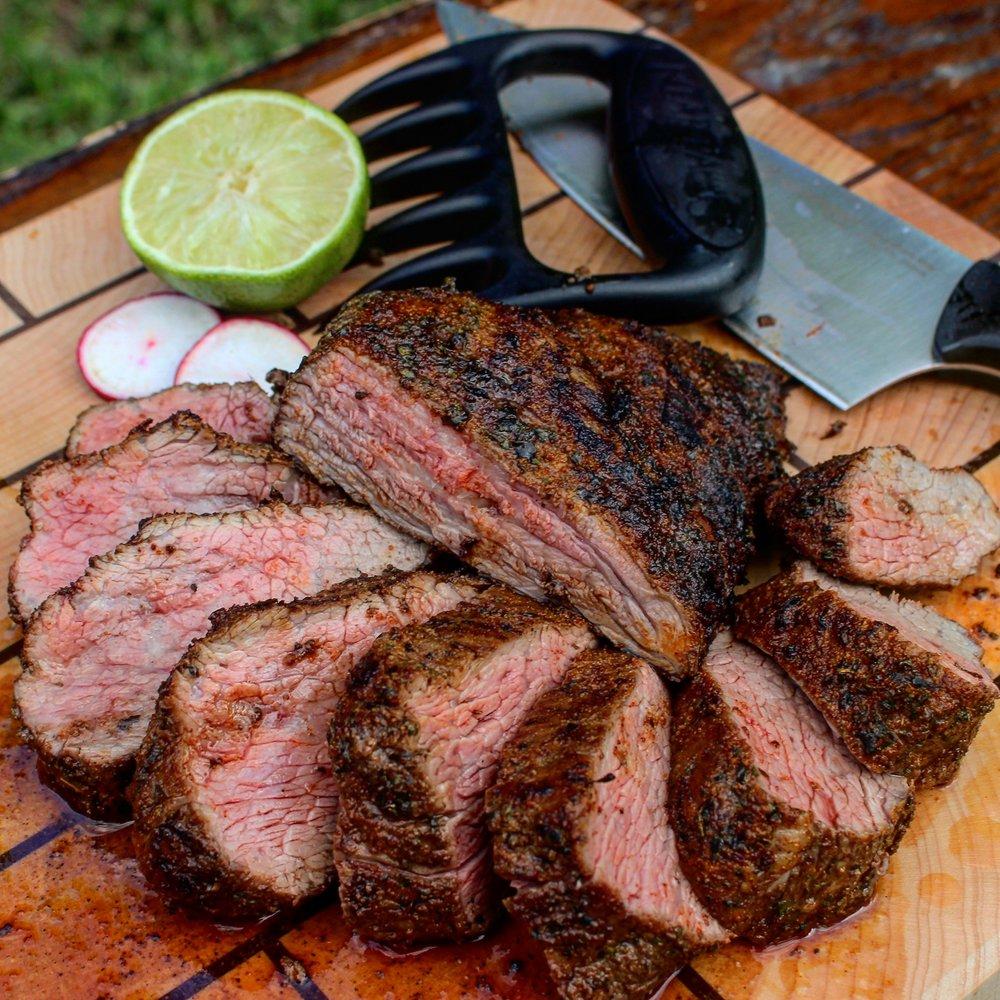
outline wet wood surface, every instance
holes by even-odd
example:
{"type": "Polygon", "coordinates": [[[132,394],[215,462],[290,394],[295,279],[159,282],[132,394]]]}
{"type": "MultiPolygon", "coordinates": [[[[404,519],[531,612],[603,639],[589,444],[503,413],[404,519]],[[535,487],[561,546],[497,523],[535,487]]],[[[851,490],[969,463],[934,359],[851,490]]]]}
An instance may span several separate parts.
{"type": "MultiPolygon", "coordinates": [[[[552,997],[540,953],[518,924],[508,923],[478,944],[397,958],[366,948],[348,932],[332,899],[324,899],[251,928],[221,928],[170,908],[146,885],[132,858],[128,830],[99,827],[74,815],[38,782],[31,753],[20,745],[8,710],[16,671],[19,633],[0,605],[0,997],[293,997],[423,998],[552,997]]],[[[663,993],[665,1000],[760,998],[993,1000],[1000,988],[1000,714],[993,712],[952,787],[923,793],[914,825],[893,860],[872,907],[845,926],[786,949],[759,954],[737,945],[694,960],[663,993]]],[[[0,570],[6,572],[26,523],[15,498],[27,469],[61,448],[76,413],[95,400],[77,371],[73,350],[83,326],[110,306],[163,286],[137,262],[121,238],[116,215],[117,179],[141,127],[94,146],[54,179],[25,187],[0,225],[0,570]]],[[[789,433],[801,464],[866,445],[900,442],[934,465],[968,464],[1000,500],[1000,397],[988,387],[942,378],[920,378],[888,390],[843,415],[800,386],[788,397],[789,433]]],[[[707,66],[746,130],[972,257],[995,254],[1000,243],[987,232],[792,111],[723,67],[707,66]]],[[[288,83],[327,108],[381,72],[446,44],[420,9],[317,48],[315,64],[296,56],[288,83]]],[[[574,206],[525,155],[513,149],[528,244],[541,259],[563,269],[618,270],[636,268],[636,261],[574,206]]],[[[990,671],[1000,673],[1000,581],[995,556],[958,587],[923,598],[973,630],[984,645],[990,671]]],[[[533,26],[577,25],[651,31],[634,13],[598,0],[512,0],[499,12],[533,26]]],[[[324,319],[375,271],[363,266],[346,272],[280,319],[314,342],[324,319]]],[[[680,327],[678,332],[738,356],[755,353],[716,323],[680,327]]],[[[684,41],[697,51],[700,38],[687,33],[684,41]]]]}

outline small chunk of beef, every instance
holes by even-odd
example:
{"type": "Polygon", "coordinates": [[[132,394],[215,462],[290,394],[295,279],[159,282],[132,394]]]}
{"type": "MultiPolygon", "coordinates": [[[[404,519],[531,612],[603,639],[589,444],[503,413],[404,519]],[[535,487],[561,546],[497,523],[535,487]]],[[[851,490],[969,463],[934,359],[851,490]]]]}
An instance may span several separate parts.
{"type": "Polygon", "coordinates": [[[79,580],[48,598],[30,620],[24,638],[21,675],[15,685],[15,706],[26,740],[37,750],[41,773],[79,812],[105,819],[121,819],[129,814],[124,792],[161,684],[192,640],[206,632],[212,612],[225,607],[273,599],[290,600],[314,594],[334,584],[362,574],[378,574],[389,569],[411,570],[425,562],[427,547],[398,533],[367,511],[343,503],[298,507],[275,502],[251,510],[198,515],[176,514],[149,519],[132,539],[93,561],[79,580]]]}
{"type": "Polygon", "coordinates": [[[542,946],[561,997],[645,1000],[695,952],[724,942],[729,935],[699,902],[680,867],[668,810],[670,704],[668,694],[653,670],[639,659],[604,650],[585,652],[574,661],[561,685],[535,702],[516,735],[502,753],[497,783],[487,796],[496,871],[517,890],[505,905],[515,914],[524,918],[542,946]]]}
{"type": "Polygon", "coordinates": [[[153,427],[140,427],[123,442],[102,451],[72,459],[46,462],[24,479],[19,499],[30,519],[30,530],[10,571],[11,607],[24,622],[46,597],[80,577],[91,557],[109,551],[132,535],[143,518],[173,512],[207,513],[251,507],[276,496],[289,502],[317,503],[332,495],[296,470],[290,458],[265,445],[245,445],[214,431],[193,414],[181,412],[153,427]]]}
{"type": "Polygon", "coordinates": [[[350,670],[378,636],[391,628],[422,621],[476,595],[485,584],[474,577],[417,572],[346,582],[312,597],[289,603],[271,602],[215,612],[208,635],[193,642],[160,691],[152,721],[139,753],[130,795],[135,815],[133,839],[143,871],[157,887],[188,905],[227,919],[259,918],[321,892],[335,880],[333,845],[338,796],[327,748],[327,729],[350,670]]]}
{"type": "Polygon", "coordinates": [[[181,411],[192,412],[214,430],[245,444],[268,444],[276,407],[272,399],[255,381],[231,384],[181,384],[145,397],[111,401],[95,404],[79,415],[67,441],[66,456],[71,457],[96,452],[122,441],[142,423],[158,423],[181,411]]]}
{"type": "Polygon", "coordinates": [[[687,345],[667,351],[653,332],[581,313],[549,313],[497,305],[469,295],[426,289],[417,291],[374,293],[352,299],[332,321],[322,342],[284,386],[274,433],[277,442],[324,482],[334,482],[403,529],[444,546],[494,578],[537,599],[564,598],[616,643],[642,655],[674,677],[695,671],[714,631],[730,607],[732,588],[742,577],[751,543],[752,502],[761,452],[778,454],[781,420],[763,416],[741,433],[758,441],[758,449],[722,446],[735,432],[707,386],[721,398],[750,392],[731,361],[733,379],[712,378],[687,345]]]}
{"type": "Polygon", "coordinates": [[[937,470],[926,467],[902,447],[873,447],[835,458],[802,471],[774,491],[766,502],[767,517],[794,549],[830,574],[850,581],[895,587],[951,586],[975,571],[982,557],[1000,547],[1000,510],[980,482],[962,468],[937,470]]]}
{"type": "Polygon", "coordinates": [[[842,583],[802,562],[745,594],[738,603],[736,634],[771,657],[792,677],[843,740],[851,753],[870,770],[906,775],[918,786],[946,784],[953,778],[985,715],[991,710],[998,692],[982,662],[982,651],[964,628],[925,606],[904,598],[889,597],[866,586],[842,583]]]}
{"type": "Polygon", "coordinates": [[[724,927],[760,946],[780,942],[842,920],[869,902],[887,856],[894,851],[912,815],[913,799],[907,780],[893,775],[874,775],[853,759],[817,711],[780,668],[761,653],[723,633],[714,642],[702,670],[678,696],[675,707],[669,800],[682,866],[702,901],[724,927]]]}
{"type": "Polygon", "coordinates": [[[352,927],[366,937],[405,951],[423,944],[471,939],[482,935],[494,920],[497,907],[497,885],[492,872],[485,828],[484,793],[492,782],[501,751],[536,698],[558,683],[573,658],[596,642],[585,622],[570,612],[542,605],[496,584],[472,603],[381,637],[353,674],[330,728],[330,745],[343,799],[338,821],[337,866],[345,915],[352,927]]]}

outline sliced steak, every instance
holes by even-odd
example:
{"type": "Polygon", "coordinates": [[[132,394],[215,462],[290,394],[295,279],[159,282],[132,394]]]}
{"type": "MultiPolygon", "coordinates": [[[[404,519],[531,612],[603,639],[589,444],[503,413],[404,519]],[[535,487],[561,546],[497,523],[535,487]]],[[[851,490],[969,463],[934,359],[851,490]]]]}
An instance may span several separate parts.
{"type": "MultiPolygon", "coordinates": [[[[726,420],[684,365],[673,361],[656,335],[633,325],[577,314],[511,308],[439,289],[414,292],[374,293],[353,299],[337,314],[320,345],[284,386],[274,433],[276,441],[323,481],[336,483],[405,530],[450,549],[490,575],[537,599],[563,597],[615,642],[644,655],[673,676],[695,670],[743,572],[750,545],[750,467],[762,464],[746,450],[721,446],[726,420]]],[[[762,417],[745,435],[759,441],[759,451],[778,453],[781,422],[762,417]]],[[[732,380],[710,379],[705,365],[691,363],[722,397],[738,392],[737,364],[718,359],[733,370],[732,380]]]]}
{"type": "Polygon", "coordinates": [[[905,778],[872,774],[853,758],[812,705],[781,670],[763,654],[723,633],[714,641],[703,669],[676,698],[669,803],[682,865],[702,901],[725,927],[759,945],[779,942],[840,921],[871,900],[886,857],[894,851],[912,815],[913,797],[905,778]]]}
{"type": "Polygon", "coordinates": [[[28,623],[22,653],[23,672],[15,686],[15,705],[26,738],[37,750],[42,774],[79,811],[102,818],[120,818],[128,813],[123,795],[160,686],[192,639],[205,633],[213,610],[249,602],[298,599],[358,575],[417,568],[426,558],[425,546],[398,533],[367,511],[345,504],[291,506],[277,502],[251,510],[202,515],[176,514],[149,519],[132,539],[93,561],[81,579],[48,598],[28,623]]]}
{"type": "Polygon", "coordinates": [[[12,567],[10,578],[11,606],[24,622],[45,598],[82,575],[91,557],[109,551],[132,535],[143,518],[170,512],[208,513],[254,506],[274,496],[293,502],[317,503],[330,494],[294,468],[292,460],[266,445],[244,445],[214,431],[192,414],[181,412],[154,427],[141,427],[122,442],[100,452],[72,459],[46,462],[24,479],[19,500],[30,518],[30,530],[12,567]]]}
{"type": "Polygon", "coordinates": [[[471,939],[484,934],[497,910],[497,888],[490,865],[484,813],[484,794],[494,777],[499,754],[536,698],[558,683],[573,657],[596,642],[586,623],[573,613],[541,605],[502,586],[493,586],[475,602],[381,637],[352,676],[330,728],[330,743],[342,800],[338,821],[337,863],[343,909],[351,926],[365,937],[404,950],[423,944],[471,939]]]}
{"type": "Polygon", "coordinates": [[[254,381],[233,384],[180,384],[146,397],[118,400],[96,404],[80,414],[70,433],[66,447],[67,458],[95,452],[122,441],[141,424],[161,422],[175,413],[185,411],[193,413],[213,429],[243,443],[268,443],[276,408],[271,397],[254,381]]]}
{"type": "Polygon", "coordinates": [[[946,784],[953,778],[985,715],[992,709],[998,691],[982,662],[982,650],[963,627],[918,602],[884,595],[868,587],[840,582],[803,562],[743,595],[738,605],[736,635],[764,651],[792,677],[843,740],[852,754],[871,771],[906,775],[919,786],[946,784]]]}
{"type": "Polygon", "coordinates": [[[474,596],[485,585],[474,577],[418,572],[351,581],[291,604],[271,602],[215,612],[209,634],[193,642],[160,691],[152,721],[139,753],[130,794],[135,814],[134,841],[142,868],[155,885],[186,903],[223,918],[252,919],[292,905],[326,888],[335,877],[332,842],[338,797],[327,748],[327,729],[350,669],[385,630],[424,620],[474,596]]]}
{"type": "Polygon", "coordinates": [[[496,872],[511,882],[517,892],[505,905],[525,920],[541,943],[560,995],[577,1000],[600,998],[645,1000],[696,951],[724,942],[729,935],[702,907],[681,870],[668,814],[670,701],[664,686],[646,663],[615,651],[585,652],[574,661],[561,685],[538,700],[502,754],[497,782],[487,796],[496,872]]]}
{"type": "Polygon", "coordinates": [[[902,447],[870,447],[849,455],[842,455],[800,472],[773,492],[767,501],[767,517],[783,534],[793,548],[832,575],[851,581],[897,587],[955,584],[976,570],[981,558],[1000,546],[1000,511],[981,483],[963,469],[931,470],[902,447]]]}

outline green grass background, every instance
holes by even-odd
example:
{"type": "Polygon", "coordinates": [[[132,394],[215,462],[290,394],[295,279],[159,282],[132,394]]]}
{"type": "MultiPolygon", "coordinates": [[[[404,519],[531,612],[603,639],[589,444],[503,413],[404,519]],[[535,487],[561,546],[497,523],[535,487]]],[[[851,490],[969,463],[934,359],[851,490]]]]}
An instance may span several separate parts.
{"type": "Polygon", "coordinates": [[[390,5],[392,0],[95,0],[0,0],[0,170],[28,163],[60,151],[96,129],[116,121],[145,113],[204,87],[236,71],[252,67],[293,46],[319,39],[344,22],[390,5]]]}

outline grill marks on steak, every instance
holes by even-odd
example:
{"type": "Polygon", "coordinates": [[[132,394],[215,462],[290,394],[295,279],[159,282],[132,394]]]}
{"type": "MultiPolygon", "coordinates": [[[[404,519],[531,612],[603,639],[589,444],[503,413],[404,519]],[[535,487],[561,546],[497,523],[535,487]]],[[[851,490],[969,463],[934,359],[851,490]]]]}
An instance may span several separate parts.
{"type": "Polygon", "coordinates": [[[253,506],[274,496],[293,502],[319,502],[327,491],[297,472],[291,460],[268,446],[240,444],[214,431],[192,414],[179,412],[155,427],[142,426],[121,443],[94,454],[47,462],[25,479],[19,498],[32,525],[12,568],[10,579],[11,604],[23,622],[46,597],[82,575],[91,557],[108,551],[132,535],[145,517],[172,512],[208,513],[253,506]]]}
{"type": "Polygon", "coordinates": [[[142,423],[158,423],[181,411],[193,413],[214,430],[242,443],[268,443],[276,408],[271,397],[254,381],[232,384],[181,384],[145,397],[99,403],[82,412],[71,430],[66,447],[66,456],[71,457],[96,452],[122,441],[142,423]]]}
{"type": "Polygon", "coordinates": [[[575,660],[560,686],[537,700],[502,755],[497,782],[487,796],[496,872],[513,883],[517,893],[506,903],[511,911],[525,918],[544,948],[549,967],[561,995],[569,998],[610,997],[644,1000],[695,951],[724,942],[729,936],[700,904],[680,868],[667,805],[670,705],[666,690],[648,664],[623,654],[603,650],[583,653],[575,660]]]}
{"type": "Polygon", "coordinates": [[[299,599],[357,575],[414,569],[425,561],[426,547],[384,524],[369,512],[344,504],[298,507],[276,502],[251,510],[200,515],[178,514],[149,519],[132,539],[93,561],[81,579],[48,598],[28,623],[22,653],[23,672],[15,686],[15,704],[26,738],[38,752],[41,771],[78,811],[105,819],[127,815],[123,794],[160,685],[192,639],[205,633],[212,612],[224,607],[271,599],[299,599]]]}
{"type": "Polygon", "coordinates": [[[796,550],[832,575],[852,581],[898,587],[955,584],[976,570],[981,558],[1000,546],[1000,512],[980,482],[962,469],[934,470],[919,462],[903,447],[873,447],[835,458],[802,471],[776,490],[767,501],[767,516],[796,550]]]}
{"type": "Polygon", "coordinates": [[[840,921],[870,901],[885,858],[894,851],[912,815],[913,798],[903,777],[872,774],[855,761],[794,683],[765,655],[724,633],[715,639],[702,670],[676,698],[670,785],[670,807],[683,868],[705,905],[725,927],[759,945],[785,940],[840,921]]]}
{"type": "Polygon", "coordinates": [[[573,658],[596,642],[585,622],[570,612],[543,606],[502,586],[493,586],[472,603],[381,637],[351,677],[330,729],[330,745],[343,797],[338,822],[337,864],[343,909],[351,925],[364,936],[404,950],[427,943],[476,938],[487,930],[495,915],[497,890],[489,862],[484,813],[484,793],[493,780],[500,752],[535,699],[558,682],[573,658]]]}
{"type": "Polygon", "coordinates": [[[985,715],[991,710],[998,692],[982,662],[982,651],[964,628],[927,607],[910,600],[886,596],[868,587],[841,583],[803,562],[742,596],[738,605],[737,634],[769,655],[797,682],[856,758],[873,771],[906,775],[920,785],[943,785],[953,778],[985,715]]]}
{"type": "MultiPolygon", "coordinates": [[[[732,467],[718,441],[724,421],[688,417],[706,402],[656,343],[623,324],[578,314],[520,310],[441,290],[401,293],[376,293],[352,299],[332,322],[322,343],[285,386],[275,426],[276,441],[324,481],[337,483],[394,523],[427,540],[435,540],[494,577],[536,598],[562,596],[615,641],[679,676],[694,670],[744,568],[750,522],[746,492],[734,486],[745,469],[732,467]],[[617,366],[618,379],[602,374],[607,363],[617,366]]],[[[761,449],[776,451],[781,427],[761,418],[761,449]]]]}
{"type": "Polygon", "coordinates": [[[159,888],[217,916],[247,919],[290,906],[326,888],[334,878],[333,839],[338,797],[327,746],[327,729],[350,670],[382,632],[426,619],[474,596],[485,585],[472,577],[418,572],[352,581],[294,603],[270,603],[216,612],[209,634],[194,641],[163,687],[137,761],[136,774],[130,793],[135,813],[134,841],[143,870],[159,888]]]}

